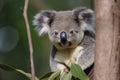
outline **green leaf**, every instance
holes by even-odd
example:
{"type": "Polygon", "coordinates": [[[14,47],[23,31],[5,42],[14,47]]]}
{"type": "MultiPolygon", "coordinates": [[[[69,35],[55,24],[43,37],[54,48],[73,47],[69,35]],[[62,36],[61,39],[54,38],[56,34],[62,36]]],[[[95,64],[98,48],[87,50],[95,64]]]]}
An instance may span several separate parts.
{"type": "MultiPolygon", "coordinates": [[[[17,72],[18,72],[27,77],[30,79],[31,79],[31,74],[19,69],[15,69],[16,71],[17,72]]],[[[39,80],[38,77],[35,76],[35,80],[39,80]]]]}
{"type": "Polygon", "coordinates": [[[72,75],[70,74],[72,73],[65,73],[62,78],[61,80],[71,80],[72,75]]]}
{"type": "Polygon", "coordinates": [[[54,72],[50,72],[46,74],[39,79],[40,80],[50,77],[53,73],[54,72]]]}
{"type": "Polygon", "coordinates": [[[56,77],[57,79],[60,74],[62,72],[59,70],[55,72],[49,77],[49,79],[47,80],[56,80],[56,77]]]}
{"type": "Polygon", "coordinates": [[[87,76],[80,66],[76,64],[72,64],[70,70],[73,76],[79,78],[81,80],[89,80],[88,76],[87,76]]]}
{"type": "Polygon", "coordinates": [[[0,68],[6,71],[14,71],[14,68],[10,66],[2,64],[0,64],[0,68]]]}
{"type": "MultiPolygon", "coordinates": [[[[30,79],[31,79],[31,74],[19,69],[16,69],[8,65],[2,64],[0,64],[0,68],[6,71],[16,71],[16,72],[21,74],[25,76],[30,79]]],[[[39,80],[36,76],[35,79],[35,80],[39,80]]]]}

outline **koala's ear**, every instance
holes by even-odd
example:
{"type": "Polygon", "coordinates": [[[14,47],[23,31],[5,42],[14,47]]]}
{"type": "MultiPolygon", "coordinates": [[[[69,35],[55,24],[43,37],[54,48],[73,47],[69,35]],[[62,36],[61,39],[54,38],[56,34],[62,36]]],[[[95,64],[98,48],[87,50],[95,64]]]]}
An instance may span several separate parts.
{"type": "Polygon", "coordinates": [[[94,33],[95,33],[94,26],[94,22],[95,24],[94,20],[95,22],[94,17],[95,19],[94,15],[94,11],[90,9],[84,8],[77,8],[79,9],[75,9],[74,12],[75,17],[77,22],[79,22],[80,25],[84,31],[90,31],[94,33]]]}
{"type": "Polygon", "coordinates": [[[55,16],[55,11],[43,11],[39,13],[34,16],[33,25],[37,26],[35,28],[35,29],[38,33],[40,36],[46,33],[48,33],[50,26],[55,16]]]}

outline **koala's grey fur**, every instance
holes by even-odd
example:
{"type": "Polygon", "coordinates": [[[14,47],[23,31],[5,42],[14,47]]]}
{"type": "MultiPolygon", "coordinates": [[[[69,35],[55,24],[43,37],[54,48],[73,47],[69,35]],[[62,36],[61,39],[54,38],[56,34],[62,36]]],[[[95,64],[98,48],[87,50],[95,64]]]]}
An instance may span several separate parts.
{"type": "Polygon", "coordinates": [[[40,36],[47,33],[49,37],[49,38],[53,45],[50,56],[50,66],[52,71],[60,70],[64,70],[66,67],[70,67],[71,63],[75,63],[80,65],[82,68],[84,70],[93,64],[94,60],[94,56],[95,40],[94,20],[94,13],[91,9],[83,8],[77,8],[77,9],[66,11],[50,11],[52,10],[43,11],[37,14],[34,18],[33,23],[36,27],[35,29],[37,30],[40,36]],[[67,40],[65,44],[61,42],[61,38],[60,36],[63,31],[66,35],[66,40],[67,40]]]}

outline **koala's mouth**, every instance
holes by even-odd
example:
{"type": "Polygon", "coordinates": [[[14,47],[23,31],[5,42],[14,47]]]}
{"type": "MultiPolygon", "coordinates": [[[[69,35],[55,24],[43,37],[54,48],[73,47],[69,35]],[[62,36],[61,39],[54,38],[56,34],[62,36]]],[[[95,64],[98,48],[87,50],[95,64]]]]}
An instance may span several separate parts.
{"type": "Polygon", "coordinates": [[[72,42],[60,43],[62,42],[58,43],[61,47],[67,46],[65,47],[70,46],[72,45],[72,42]]]}

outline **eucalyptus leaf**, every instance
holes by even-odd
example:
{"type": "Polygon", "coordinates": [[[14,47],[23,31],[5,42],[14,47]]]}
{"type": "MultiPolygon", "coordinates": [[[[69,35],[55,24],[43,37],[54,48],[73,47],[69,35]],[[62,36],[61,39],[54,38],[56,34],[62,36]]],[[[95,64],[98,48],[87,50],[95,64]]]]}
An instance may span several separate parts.
{"type": "Polygon", "coordinates": [[[0,64],[0,68],[6,71],[13,71],[16,70],[12,67],[4,64],[0,64]]]}
{"type": "MultiPolygon", "coordinates": [[[[16,71],[17,72],[18,72],[27,77],[30,79],[31,79],[31,74],[19,69],[15,69],[16,71]]],[[[39,80],[38,77],[35,76],[35,80],[39,80]]]]}
{"type": "MultiPolygon", "coordinates": [[[[31,74],[19,69],[16,69],[8,65],[2,64],[0,64],[0,68],[6,71],[14,71],[23,75],[30,79],[31,79],[31,74]]],[[[35,80],[39,80],[36,76],[35,79],[35,80]]]]}
{"type": "Polygon", "coordinates": [[[53,73],[54,72],[49,72],[43,76],[38,80],[40,80],[50,77],[53,73]]]}
{"type": "Polygon", "coordinates": [[[49,77],[49,79],[47,80],[57,80],[56,77],[57,79],[59,75],[60,76],[61,71],[59,70],[55,72],[49,77]]]}
{"type": "Polygon", "coordinates": [[[89,80],[88,76],[87,76],[80,66],[76,64],[72,64],[70,70],[73,76],[79,78],[81,80],[89,80]]]}

